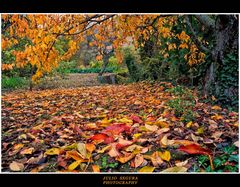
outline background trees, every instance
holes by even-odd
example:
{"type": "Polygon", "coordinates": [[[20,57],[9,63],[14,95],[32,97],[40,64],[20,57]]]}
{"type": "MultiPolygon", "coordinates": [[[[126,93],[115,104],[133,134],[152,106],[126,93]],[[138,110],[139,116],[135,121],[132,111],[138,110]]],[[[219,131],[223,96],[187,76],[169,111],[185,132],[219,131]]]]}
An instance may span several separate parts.
{"type": "Polygon", "coordinates": [[[134,81],[144,80],[148,79],[153,80],[169,81],[190,86],[198,86],[206,96],[214,96],[223,103],[233,106],[237,105],[238,95],[238,16],[234,15],[109,15],[60,15],[54,14],[50,15],[2,15],[2,69],[4,74],[8,76],[12,75],[12,73],[31,77],[32,83],[38,82],[42,76],[50,72],[57,67],[60,62],[67,61],[78,51],[84,50],[84,44],[87,41],[88,48],[96,49],[94,55],[98,61],[102,61],[102,69],[99,75],[103,74],[109,62],[110,56],[115,56],[119,63],[125,63],[127,67],[130,78],[134,81]]]}

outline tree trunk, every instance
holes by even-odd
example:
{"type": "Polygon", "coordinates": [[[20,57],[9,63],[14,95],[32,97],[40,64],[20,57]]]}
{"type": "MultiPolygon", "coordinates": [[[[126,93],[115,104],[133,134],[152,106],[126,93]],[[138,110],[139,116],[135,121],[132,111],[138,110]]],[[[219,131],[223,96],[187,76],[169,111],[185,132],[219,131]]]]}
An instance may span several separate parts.
{"type": "Polygon", "coordinates": [[[34,67],[32,65],[30,78],[30,83],[29,88],[31,92],[33,88],[33,84],[32,77],[34,73],[34,67]]]}
{"type": "Polygon", "coordinates": [[[239,31],[236,27],[236,24],[238,28],[238,20],[237,18],[231,15],[221,15],[217,17],[215,29],[213,35],[214,33],[215,39],[215,44],[213,49],[211,53],[211,56],[213,61],[212,62],[207,69],[204,81],[204,88],[203,90],[204,94],[208,95],[214,93],[217,89],[218,85],[218,81],[217,80],[216,75],[218,71],[218,67],[223,64],[223,60],[225,59],[225,55],[232,52],[238,48],[238,33],[235,33],[239,31]]]}
{"type": "Polygon", "coordinates": [[[107,66],[109,62],[109,57],[107,54],[105,57],[104,55],[103,62],[103,66],[100,72],[99,71],[99,76],[102,76],[105,71],[107,66]]]}

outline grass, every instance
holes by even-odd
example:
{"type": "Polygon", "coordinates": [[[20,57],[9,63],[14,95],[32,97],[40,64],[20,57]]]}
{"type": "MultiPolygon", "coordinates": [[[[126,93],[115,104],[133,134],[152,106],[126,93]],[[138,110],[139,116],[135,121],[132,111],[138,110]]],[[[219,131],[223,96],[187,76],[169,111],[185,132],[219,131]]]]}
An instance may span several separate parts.
{"type": "Polygon", "coordinates": [[[9,77],[3,76],[1,82],[2,80],[1,84],[2,82],[2,88],[5,89],[11,89],[22,88],[27,86],[29,81],[25,78],[21,77],[9,77]]]}

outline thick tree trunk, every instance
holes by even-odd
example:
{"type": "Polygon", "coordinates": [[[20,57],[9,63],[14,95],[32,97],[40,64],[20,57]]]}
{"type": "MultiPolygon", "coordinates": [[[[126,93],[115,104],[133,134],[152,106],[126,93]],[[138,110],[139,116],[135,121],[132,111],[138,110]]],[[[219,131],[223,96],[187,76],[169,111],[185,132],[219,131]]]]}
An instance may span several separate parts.
{"type": "Polygon", "coordinates": [[[238,48],[238,32],[238,28],[235,27],[238,25],[236,17],[227,15],[221,15],[217,17],[216,23],[214,33],[213,33],[215,37],[215,44],[213,49],[211,53],[212,58],[212,62],[209,66],[206,72],[204,83],[204,88],[203,90],[204,94],[208,95],[216,92],[218,86],[218,82],[216,78],[217,73],[218,71],[218,67],[223,64],[223,60],[225,59],[225,55],[232,52],[238,48]]]}

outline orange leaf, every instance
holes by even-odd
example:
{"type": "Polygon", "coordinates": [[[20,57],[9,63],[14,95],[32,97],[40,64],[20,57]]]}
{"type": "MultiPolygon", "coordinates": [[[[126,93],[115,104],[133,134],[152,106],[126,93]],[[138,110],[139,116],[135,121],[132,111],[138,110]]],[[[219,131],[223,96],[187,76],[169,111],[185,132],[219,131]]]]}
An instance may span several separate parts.
{"type": "Polygon", "coordinates": [[[88,143],[84,146],[86,146],[86,150],[90,153],[92,153],[96,148],[94,144],[88,143]]]}
{"type": "Polygon", "coordinates": [[[100,172],[100,169],[98,165],[92,165],[93,172],[100,172]]]}
{"type": "Polygon", "coordinates": [[[127,153],[123,156],[119,156],[119,157],[115,159],[122,163],[125,163],[132,159],[132,158],[136,155],[131,153],[127,153]]]}

